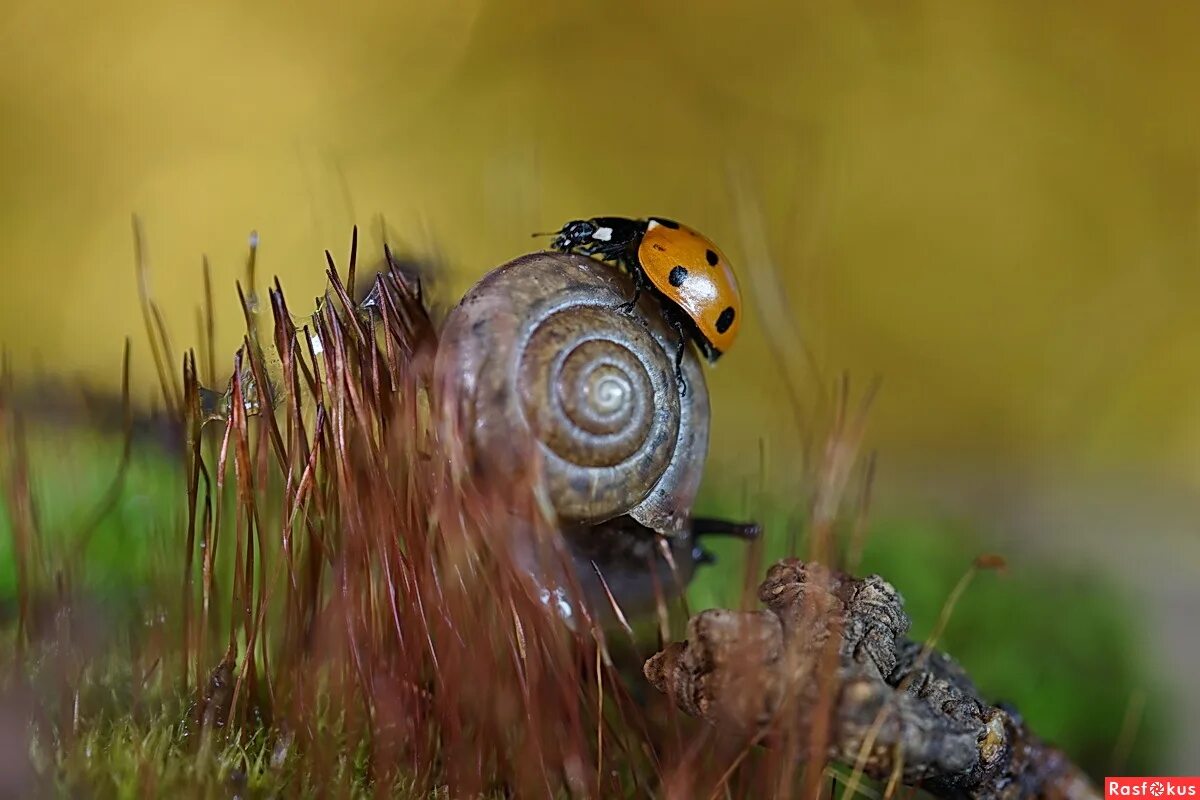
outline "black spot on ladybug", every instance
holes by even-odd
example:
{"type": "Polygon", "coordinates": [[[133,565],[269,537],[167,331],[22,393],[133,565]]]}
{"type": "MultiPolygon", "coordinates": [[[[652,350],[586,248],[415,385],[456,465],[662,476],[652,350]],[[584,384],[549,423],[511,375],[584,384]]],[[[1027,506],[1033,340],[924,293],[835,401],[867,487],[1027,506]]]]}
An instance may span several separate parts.
{"type": "Polygon", "coordinates": [[[723,335],[731,326],[735,318],[735,310],[731,306],[725,308],[720,314],[716,322],[716,330],[723,335]]]}
{"type": "Polygon", "coordinates": [[[681,227],[680,224],[672,220],[661,218],[654,218],[656,222],[667,228],[678,230],[681,227]]]}
{"type": "Polygon", "coordinates": [[[709,266],[716,266],[719,261],[719,257],[714,251],[710,249],[706,249],[706,259],[709,266]]]}
{"type": "Polygon", "coordinates": [[[653,246],[654,249],[660,252],[666,252],[666,248],[662,244],[656,243],[653,246]]]}
{"type": "Polygon", "coordinates": [[[678,265],[672,268],[668,276],[668,280],[671,286],[678,287],[682,285],[688,276],[688,270],[682,266],[678,265]]]}

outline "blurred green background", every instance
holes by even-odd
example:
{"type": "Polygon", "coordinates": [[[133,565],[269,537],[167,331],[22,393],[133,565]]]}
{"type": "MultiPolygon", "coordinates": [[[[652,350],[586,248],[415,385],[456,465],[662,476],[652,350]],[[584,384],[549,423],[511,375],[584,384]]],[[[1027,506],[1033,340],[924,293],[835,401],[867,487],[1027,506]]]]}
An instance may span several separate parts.
{"type": "MultiPolygon", "coordinates": [[[[440,253],[457,269],[444,292],[451,297],[487,269],[533,247],[529,234],[583,214],[672,215],[710,234],[737,263],[749,304],[741,342],[709,376],[715,409],[710,483],[786,492],[796,480],[800,436],[785,391],[787,379],[813,397],[845,368],[859,384],[882,375],[884,388],[872,410],[869,444],[882,453],[875,500],[880,513],[960,520],[1020,566],[1054,562],[1109,575],[1129,594],[1153,661],[1180,691],[1180,715],[1200,719],[1200,697],[1190,677],[1200,655],[1195,609],[1200,606],[1200,414],[1200,103],[1200,3],[903,2],[899,3],[494,1],[208,4],[7,0],[0,14],[0,226],[4,249],[0,337],[19,373],[77,374],[98,385],[118,385],[122,337],[133,335],[134,383],[146,398],[155,382],[138,312],[129,215],[144,219],[154,287],[177,346],[194,345],[203,253],[212,258],[222,353],[232,355],[241,331],[235,292],[249,231],[260,232],[263,271],[280,275],[294,305],[322,291],[323,248],[344,254],[352,223],[363,225],[367,257],[380,254],[380,214],[396,243],[440,253]],[[772,358],[771,340],[791,354],[783,368],[772,358]]],[[[1175,743],[1168,763],[1194,767],[1200,736],[1191,730],[1175,743]]]]}

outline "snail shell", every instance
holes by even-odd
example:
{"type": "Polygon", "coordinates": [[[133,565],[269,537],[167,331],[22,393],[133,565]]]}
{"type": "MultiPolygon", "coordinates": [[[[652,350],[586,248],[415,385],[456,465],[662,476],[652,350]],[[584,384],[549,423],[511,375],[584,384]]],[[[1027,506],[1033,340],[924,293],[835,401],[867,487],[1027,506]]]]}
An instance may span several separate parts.
{"type": "Polygon", "coordinates": [[[545,494],[560,522],[594,524],[625,515],[656,532],[672,534],[684,528],[700,483],[709,437],[708,390],[697,358],[689,346],[681,363],[688,390],[682,395],[674,372],[678,336],[664,321],[656,299],[643,292],[639,306],[629,314],[617,308],[635,294],[631,279],[616,268],[579,255],[546,252],[523,256],[486,274],[445,318],[434,368],[436,386],[458,432],[466,432],[464,446],[474,468],[510,472],[525,465],[532,454],[538,461],[545,494]]]}

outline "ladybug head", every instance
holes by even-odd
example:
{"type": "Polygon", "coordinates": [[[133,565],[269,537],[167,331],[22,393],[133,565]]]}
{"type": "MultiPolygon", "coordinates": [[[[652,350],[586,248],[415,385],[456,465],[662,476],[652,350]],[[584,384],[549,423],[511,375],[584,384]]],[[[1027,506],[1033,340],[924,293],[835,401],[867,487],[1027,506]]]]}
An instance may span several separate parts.
{"type": "Polygon", "coordinates": [[[552,244],[554,248],[565,251],[573,248],[591,239],[598,226],[590,220],[574,220],[565,224],[557,234],[552,244]]]}

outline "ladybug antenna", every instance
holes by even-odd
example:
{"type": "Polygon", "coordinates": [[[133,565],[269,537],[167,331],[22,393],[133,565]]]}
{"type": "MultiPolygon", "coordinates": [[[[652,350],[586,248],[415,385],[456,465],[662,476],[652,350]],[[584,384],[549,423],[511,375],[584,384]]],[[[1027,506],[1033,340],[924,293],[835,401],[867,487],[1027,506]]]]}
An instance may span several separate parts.
{"type": "Polygon", "coordinates": [[[535,238],[549,236],[554,236],[558,235],[561,231],[553,231],[551,232],[539,232],[531,234],[531,238],[535,238]]]}

